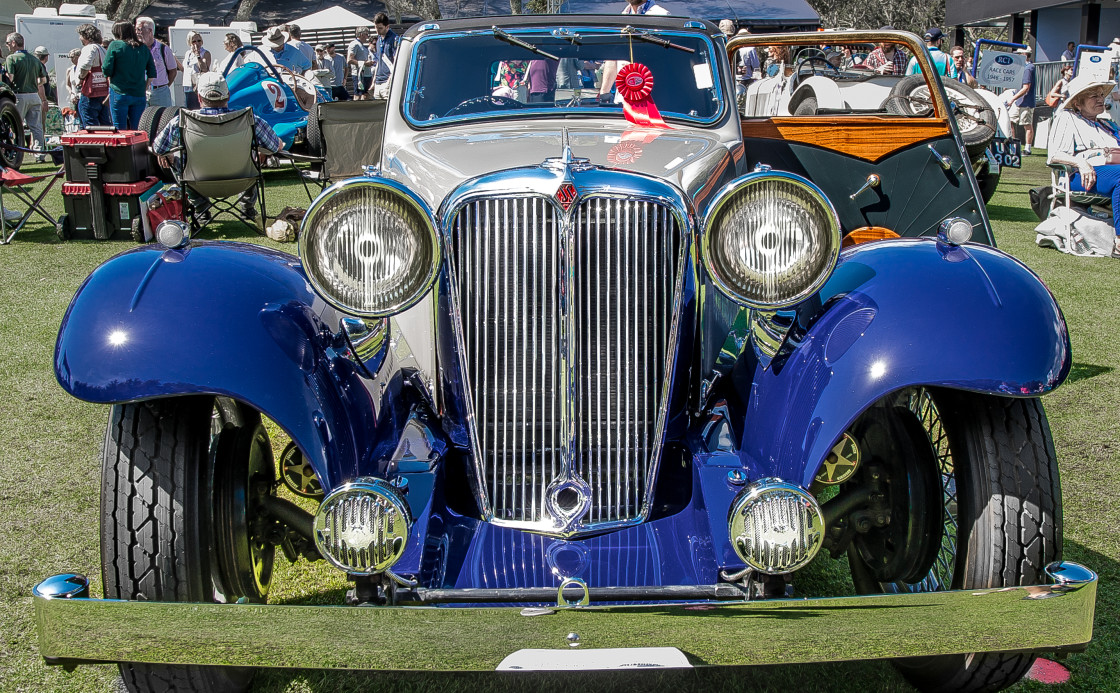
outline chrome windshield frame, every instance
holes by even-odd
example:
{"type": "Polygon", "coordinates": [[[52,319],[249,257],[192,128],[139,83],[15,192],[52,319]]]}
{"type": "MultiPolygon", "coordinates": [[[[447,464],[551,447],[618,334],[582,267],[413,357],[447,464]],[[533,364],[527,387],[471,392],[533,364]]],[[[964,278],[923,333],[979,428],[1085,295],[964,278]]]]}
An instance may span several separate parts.
{"type": "MultiPolygon", "coordinates": [[[[412,53],[400,111],[410,127],[422,130],[468,122],[496,121],[528,117],[565,117],[578,114],[589,117],[602,117],[610,115],[625,119],[622,111],[605,110],[600,107],[535,108],[529,107],[508,111],[495,111],[423,120],[415,118],[411,112],[409,95],[423,93],[424,86],[416,83],[424,61],[420,55],[421,46],[430,41],[494,35],[492,28],[441,33],[425,32],[415,37],[409,46],[412,53]]],[[[644,31],[654,32],[659,36],[695,39],[701,40],[708,49],[713,83],[710,89],[717,94],[725,94],[721,69],[715,61],[723,54],[723,48],[717,45],[709,34],[692,31],[647,29],[643,27],[644,31]]],[[[557,27],[536,26],[503,29],[506,33],[519,38],[528,35],[536,35],[555,39],[553,32],[563,28],[577,32],[582,38],[624,36],[624,25],[616,27],[597,26],[557,27]]],[[[725,98],[717,98],[717,110],[712,116],[703,118],[673,111],[660,111],[665,120],[679,121],[698,126],[711,126],[721,121],[729,109],[725,98]]]]}

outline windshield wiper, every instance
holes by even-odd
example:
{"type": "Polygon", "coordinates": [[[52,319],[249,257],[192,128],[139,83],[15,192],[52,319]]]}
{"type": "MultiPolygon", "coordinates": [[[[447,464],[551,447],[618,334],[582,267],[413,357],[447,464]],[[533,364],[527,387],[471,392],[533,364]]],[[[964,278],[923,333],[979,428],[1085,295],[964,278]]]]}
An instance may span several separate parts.
{"type": "Polygon", "coordinates": [[[652,35],[640,30],[638,30],[631,26],[627,26],[622,29],[622,34],[627,35],[640,40],[658,45],[667,48],[672,48],[690,53],[695,53],[695,49],[685,46],[673,43],[665,39],[652,35]]]}
{"type": "Polygon", "coordinates": [[[512,45],[518,46],[537,54],[558,62],[560,58],[514,36],[493,25],[492,30],[495,37],[512,45]]]}

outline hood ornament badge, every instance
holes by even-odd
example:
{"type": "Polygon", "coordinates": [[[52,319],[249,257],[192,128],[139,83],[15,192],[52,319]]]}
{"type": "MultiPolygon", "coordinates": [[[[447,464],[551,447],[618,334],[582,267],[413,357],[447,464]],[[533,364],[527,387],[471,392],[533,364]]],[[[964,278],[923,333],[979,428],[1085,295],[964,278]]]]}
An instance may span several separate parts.
{"type": "Polygon", "coordinates": [[[555,194],[555,198],[560,204],[566,213],[575,201],[578,195],[576,188],[570,181],[566,180],[559,186],[555,194]]]}

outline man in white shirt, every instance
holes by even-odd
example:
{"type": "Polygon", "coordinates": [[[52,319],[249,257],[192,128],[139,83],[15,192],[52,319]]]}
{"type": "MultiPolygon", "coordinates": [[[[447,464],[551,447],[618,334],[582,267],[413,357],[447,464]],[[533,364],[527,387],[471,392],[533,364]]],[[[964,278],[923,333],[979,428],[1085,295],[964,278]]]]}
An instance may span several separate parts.
{"type": "Polygon", "coordinates": [[[295,24],[287,24],[287,32],[289,36],[288,44],[293,46],[308,59],[308,62],[314,65],[316,56],[312,46],[301,40],[301,28],[295,24]]]}

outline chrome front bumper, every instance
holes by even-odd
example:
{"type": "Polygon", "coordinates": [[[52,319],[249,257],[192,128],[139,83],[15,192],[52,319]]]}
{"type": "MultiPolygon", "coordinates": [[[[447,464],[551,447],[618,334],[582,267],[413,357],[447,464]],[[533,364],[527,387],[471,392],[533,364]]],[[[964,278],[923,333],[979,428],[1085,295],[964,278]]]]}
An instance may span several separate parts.
{"type": "Polygon", "coordinates": [[[52,664],[125,661],[172,664],[217,664],[262,667],[338,668],[393,670],[493,670],[510,653],[527,647],[569,651],[568,634],[577,633],[581,648],[676,647],[696,661],[712,665],[784,664],[994,651],[1082,650],[1091,640],[1097,582],[1096,574],[1074,563],[1055,563],[1047,569],[1057,584],[919,594],[723,603],[568,607],[551,609],[427,607],[370,607],[168,603],[93,599],[67,595],[65,575],[48,579],[35,588],[34,602],[41,654],[52,664]]]}

